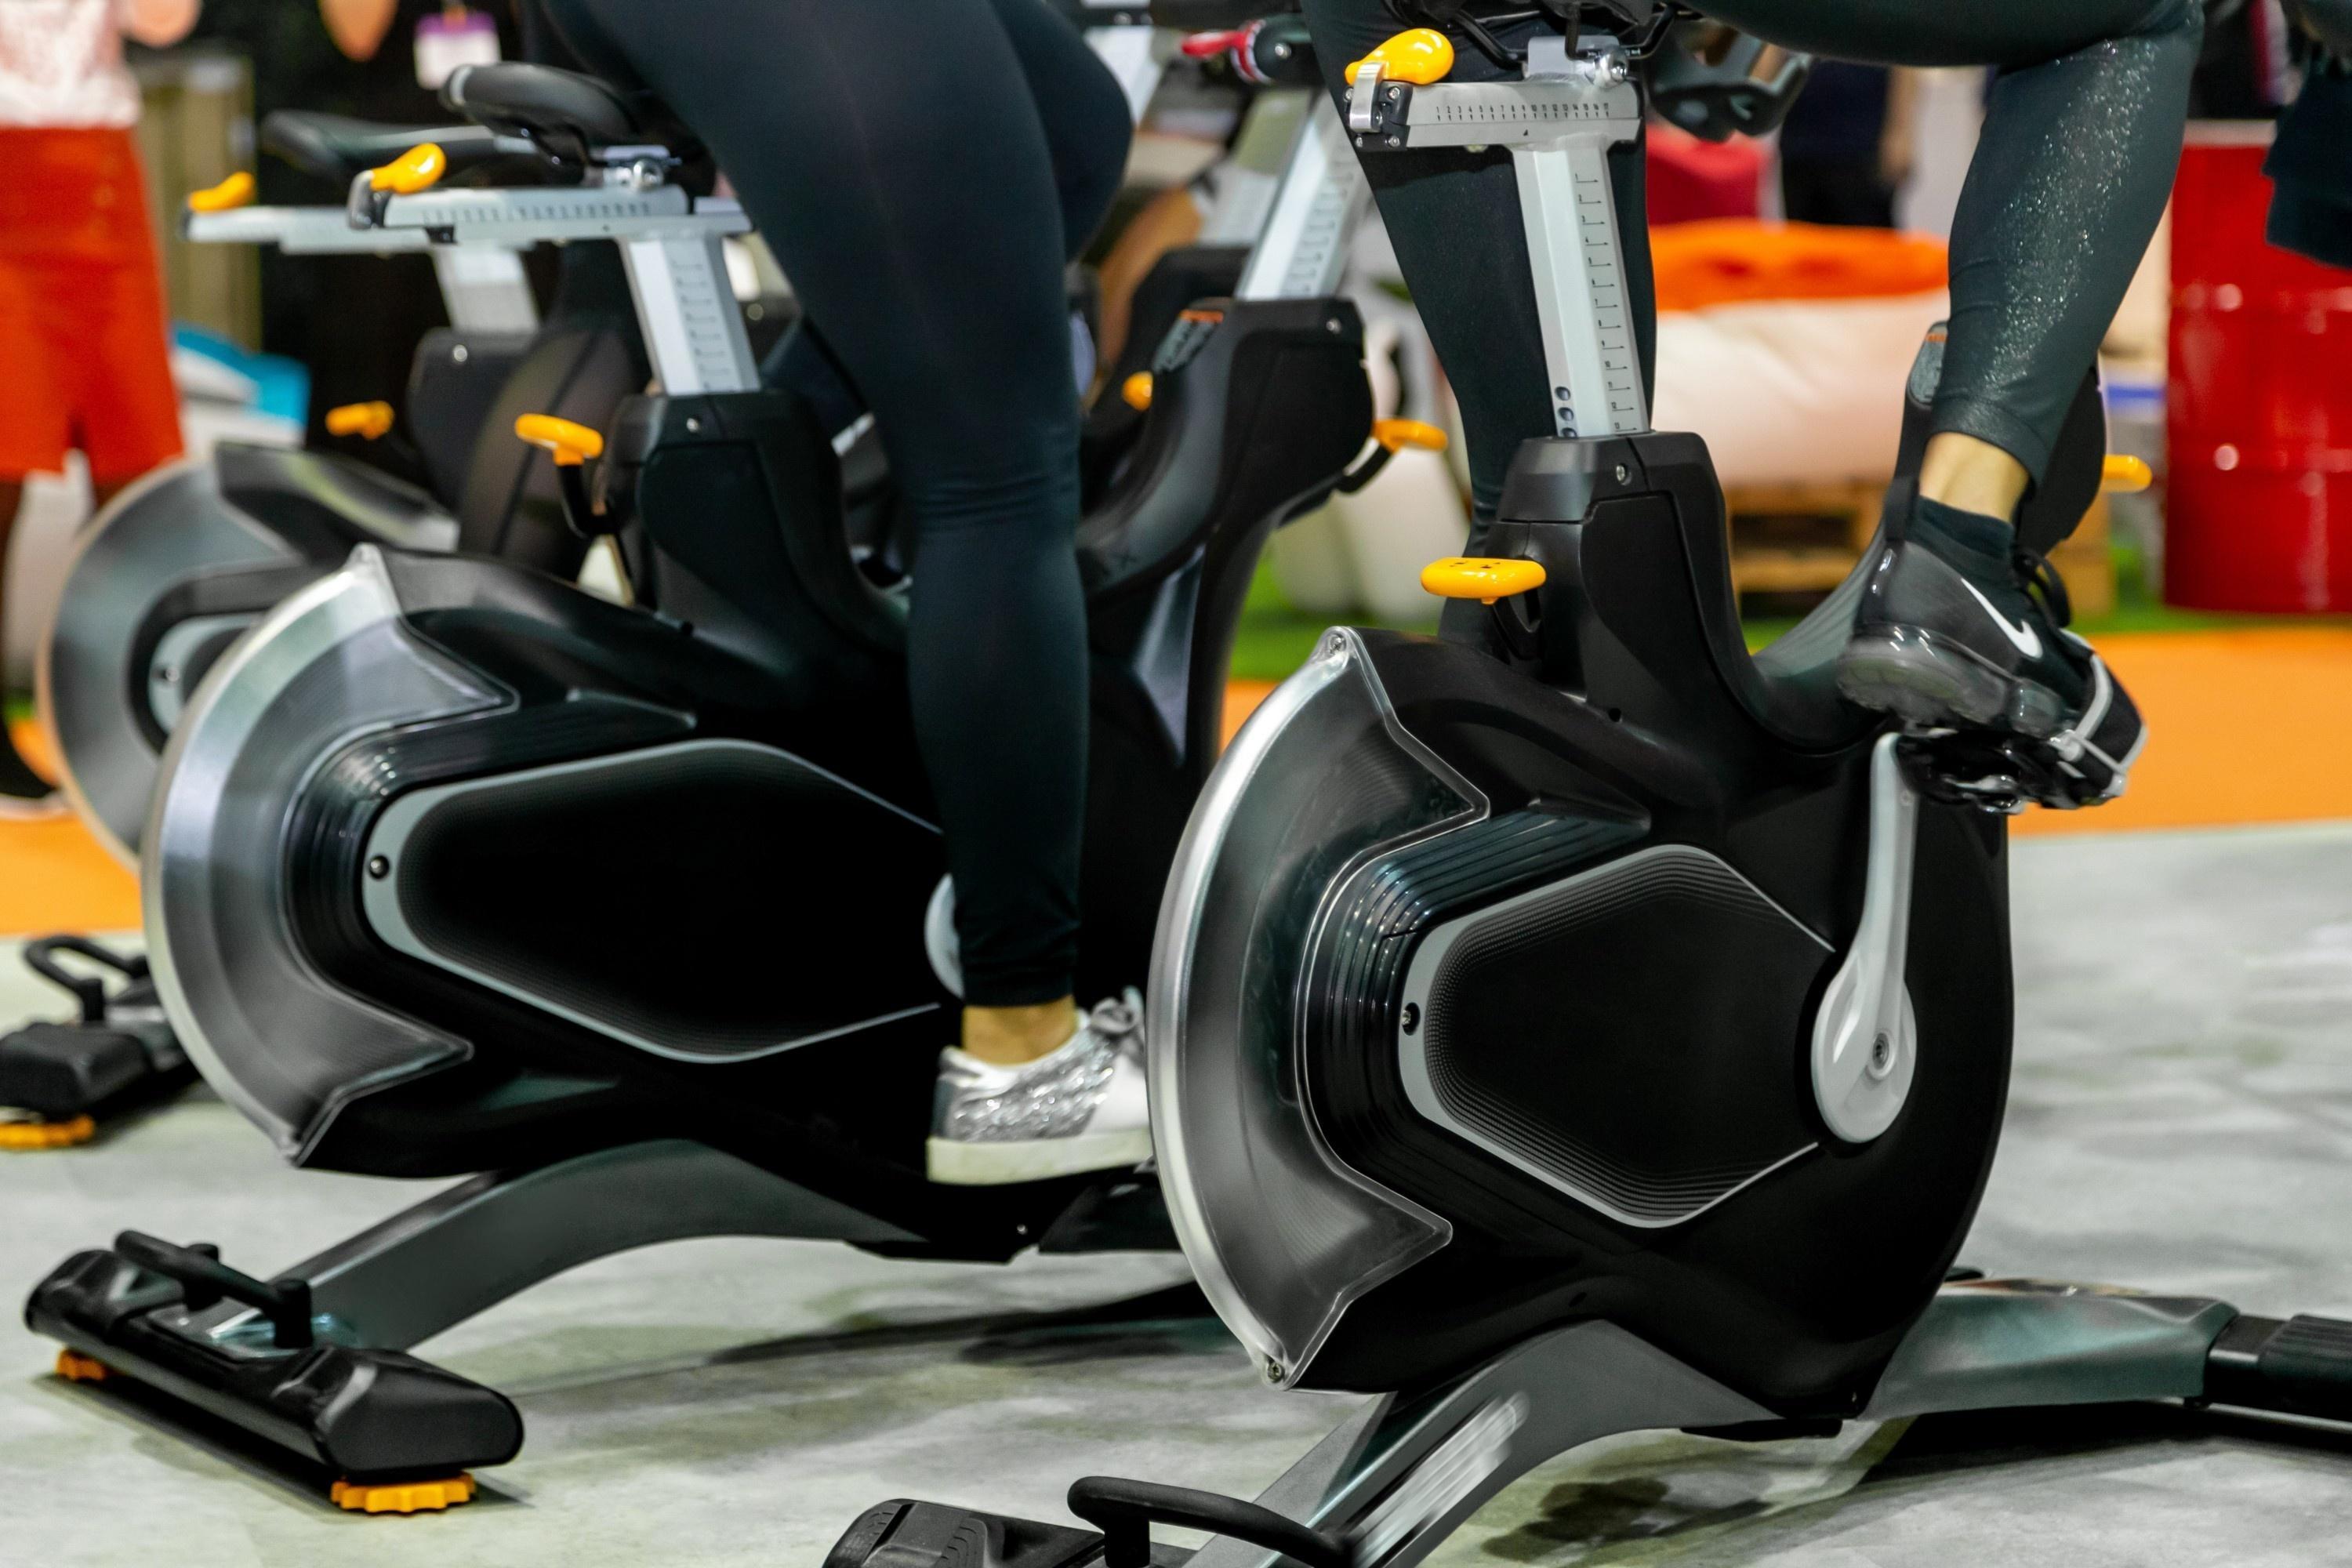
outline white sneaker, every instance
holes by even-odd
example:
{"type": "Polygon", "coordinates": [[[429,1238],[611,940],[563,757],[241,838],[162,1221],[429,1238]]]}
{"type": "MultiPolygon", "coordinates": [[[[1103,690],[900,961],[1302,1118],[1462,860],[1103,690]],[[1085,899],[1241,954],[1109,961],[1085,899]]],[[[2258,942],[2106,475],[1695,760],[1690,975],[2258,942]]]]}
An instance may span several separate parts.
{"type": "Polygon", "coordinates": [[[1132,988],[1119,1000],[1103,1002],[1084,1017],[1072,1039],[1044,1058],[1014,1068],[988,1064],[952,1047],[942,1052],[932,1135],[928,1142],[928,1171],[931,1181],[954,1184],[1007,1184],[1141,1164],[1152,1154],[1143,1060],[1142,997],[1132,988]]]}

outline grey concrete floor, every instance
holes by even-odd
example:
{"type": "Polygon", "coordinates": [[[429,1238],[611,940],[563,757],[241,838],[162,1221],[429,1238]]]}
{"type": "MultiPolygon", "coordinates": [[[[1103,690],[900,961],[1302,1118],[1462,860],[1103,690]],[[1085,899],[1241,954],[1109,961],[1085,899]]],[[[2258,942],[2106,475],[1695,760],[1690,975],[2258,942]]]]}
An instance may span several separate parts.
{"type": "MultiPolygon", "coordinates": [[[[425,1345],[429,1357],[515,1395],[530,1431],[523,1457],[486,1475],[485,1500],[443,1517],[373,1521],[337,1514],[249,1448],[185,1440],[121,1401],[57,1383],[44,1342],[0,1331],[0,1563],[309,1567],[314,1564],[781,1564],[810,1568],[857,1510],[885,1496],[916,1494],[1057,1520],[1066,1481],[1087,1471],[1142,1476],[1248,1494],[1308,1447],[1353,1401],[1265,1390],[1213,1323],[1055,1324],[1050,1314],[1145,1293],[1181,1278],[1168,1258],[1030,1259],[1003,1269],[898,1264],[814,1243],[696,1242],[605,1261],[550,1283],[425,1345]]],[[[2352,826],[2026,843],[2015,862],[2021,1027],[2010,1131],[1969,1258],[1988,1269],[2219,1293],[2256,1310],[2352,1313],[2352,826]]],[[[1933,1564],[2352,1565],[2352,1437],[2153,1407],[1931,1419],[1820,1441],[1739,1447],[1674,1436],[1634,1436],[1566,1455],[1511,1489],[1444,1550],[1441,1562],[1907,1568],[1933,1564]]],[[[288,1172],[228,1108],[199,1096],[82,1151],[0,1162],[0,1298],[12,1302],[64,1254],[129,1226],[219,1244],[257,1268],[295,1258],[409,1200],[405,1184],[288,1172]]],[[[12,960],[0,954],[0,1017],[16,1011],[12,960]]]]}

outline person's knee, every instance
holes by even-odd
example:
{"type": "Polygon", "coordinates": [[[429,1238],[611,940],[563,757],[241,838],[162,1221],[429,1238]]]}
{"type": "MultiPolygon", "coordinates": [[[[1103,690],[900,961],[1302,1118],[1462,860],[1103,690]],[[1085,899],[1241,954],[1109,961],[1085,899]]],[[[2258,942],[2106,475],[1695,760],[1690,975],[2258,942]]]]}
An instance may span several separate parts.
{"type": "Polygon", "coordinates": [[[1079,510],[1076,423],[1055,429],[1017,443],[996,442],[992,448],[968,447],[953,463],[926,464],[902,482],[920,548],[951,540],[956,548],[976,547],[1009,559],[1068,552],[1079,510]]]}

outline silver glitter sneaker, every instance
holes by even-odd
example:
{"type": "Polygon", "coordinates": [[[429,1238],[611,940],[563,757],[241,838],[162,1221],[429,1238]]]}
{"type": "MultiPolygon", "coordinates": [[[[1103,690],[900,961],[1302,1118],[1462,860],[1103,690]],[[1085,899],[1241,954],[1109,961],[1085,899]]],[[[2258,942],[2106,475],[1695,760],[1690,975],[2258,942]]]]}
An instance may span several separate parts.
{"type": "Polygon", "coordinates": [[[1084,1017],[1072,1039],[1044,1058],[1015,1068],[984,1063],[952,1047],[942,1052],[933,1129],[927,1146],[929,1179],[950,1184],[1006,1184],[1140,1164],[1152,1155],[1143,1063],[1142,997],[1131,988],[1118,1000],[1103,1002],[1084,1017]]]}

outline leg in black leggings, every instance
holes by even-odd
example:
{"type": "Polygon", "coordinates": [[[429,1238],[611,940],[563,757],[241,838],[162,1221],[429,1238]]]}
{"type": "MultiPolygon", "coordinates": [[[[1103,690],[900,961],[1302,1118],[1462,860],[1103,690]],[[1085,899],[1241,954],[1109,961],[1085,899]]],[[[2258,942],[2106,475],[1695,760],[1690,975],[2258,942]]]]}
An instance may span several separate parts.
{"type": "MultiPolygon", "coordinates": [[[[1123,178],[1130,137],[1127,102],[1075,29],[1037,0],[988,0],[1020,61],[1045,134],[1060,203],[1066,263],[1081,257],[1109,210],[1123,178]]],[[[774,349],[761,372],[766,385],[793,390],[809,400],[837,431],[853,422],[868,405],[816,329],[805,318],[774,349]]]]}
{"type": "MultiPolygon", "coordinates": [[[[2038,476],[2063,416],[2153,232],[2168,195],[2202,18],[2194,0],[1709,0],[1707,15],[1788,47],[1881,64],[2000,66],[1983,134],[1955,223],[1952,247],[1953,320],[1935,427],[1991,442],[2038,476]]],[[[1459,155],[1374,154],[1364,161],[1408,280],[1462,399],[1480,516],[1487,518],[1520,441],[1550,434],[1546,380],[1514,182],[1502,156],[1469,168],[1459,155]]],[[[1335,95],[1346,66],[1402,26],[1381,0],[1304,0],[1335,95]]],[[[1497,75],[1482,56],[1465,48],[1455,75],[1465,80],[1497,75]]]]}
{"type": "Polygon", "coordinates": [[[919,536],[909,639],[910,694],[956,879],[968,1002],[980,1007],[1044,1004],[1070,994],[1077,924],[1076,889],[1084,801],[1087,681],[1083,600],[1071,540],[1077,518],[1077,409],[1068,360],[1063,261],[1086,237],[1066,229],[1098,218],[1127,139],[1125,103],[1075,36],[1034,0],[702,0],[685,16],[674,0],[558,0],[551,7],[571,42],[599,69],[643,81],[688,121],[712,149],[835,354],[874,414],[919,536]]]}

